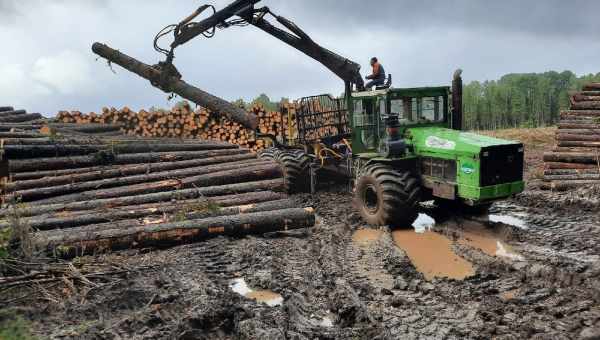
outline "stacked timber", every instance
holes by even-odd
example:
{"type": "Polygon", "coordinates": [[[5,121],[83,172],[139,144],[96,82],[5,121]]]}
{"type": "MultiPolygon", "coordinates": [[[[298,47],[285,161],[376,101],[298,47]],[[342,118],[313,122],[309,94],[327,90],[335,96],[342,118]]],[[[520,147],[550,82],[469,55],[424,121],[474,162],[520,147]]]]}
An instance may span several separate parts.
{"type": "Polygon", "coordinates": [[[0,138],[3,206],[0,210],[0,230],[18,224],[32,229],[31,236],[33,244],[39,250],[55,256],[69,257],[106,251],[142,247],[162,247],[198,241],[218,235],[236,236],[310,227],[314,224],[314,212],[309,208],[300,208],[283,193],[282,170],[276,162],[257,159],[256,155],[231,143],[190,139],[142,138],[123,135],[112,137],[79,134],[46,136],[38,132],[0,138]]]}
{"type": "Polygon", "coordinates": [[[556,134],[557,146],[550,152],[544,154],[545,168],[544,174],[545,186],[551,189],[563,190],[586,185],[600,184],[600,83],[593,83],[585,86],[582,91],[572,94],[570,98],[570,109],[561,112],[560,122],[556,134]]]}
{"type": "Polygon", "coordinates": [[[15,110],[12,106],[0,106],[0,123],[21,123],[35,121],[43,118],[41,114],[37,113],[29,113],[25,110],[19,109],[15,110]]]}
{"type": "MultiPolygon", "coordinates": [[[[122,132],[131,135],[154,138],[158,137],[196,139],[219,141],[235,144],[256,152],[269,146],[266,141],[257,137],[255,132],[246,128],[241,124],[233,121],[225,117],[213,114],[204,108],[192,109],[188,102],[183,102],[168,110],[153,109],[148,111],[142,110],[136,112],[127,107],[118,110],[114,108],[103,108],[100,114],[93,112],[86,114],[76,111],[62,111],[57,114],[57,122],[73,124],[119,124],[122,132]]],[[[269,112],[260,104],[253,104],[248,111],[258,116],[258,132],[278,136],[294,136],[296,127],[294,104],[287,103],[283,108],[285,114],[278,112],[269,112]]]]}

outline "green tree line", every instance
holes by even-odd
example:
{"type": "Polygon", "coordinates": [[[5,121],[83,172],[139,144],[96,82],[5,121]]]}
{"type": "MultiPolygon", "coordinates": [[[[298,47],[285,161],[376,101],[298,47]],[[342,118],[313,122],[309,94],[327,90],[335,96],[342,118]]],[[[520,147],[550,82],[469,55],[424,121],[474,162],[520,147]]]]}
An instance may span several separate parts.
{"type": "Polygon", "coordinates": [[[489,130],[516,127],[536,127],[552,125],[558,122],[560,111],[569,108],[569,92],[579,90],[587,82],[600,82],[600,73],[585,75],[579,77],[570,71],[558,72],[550,71],[543,73],[508,74],[497,80],[480,82],[474,81],[464,85],[463,91],[464,113],[464,129],[489,130]]]}

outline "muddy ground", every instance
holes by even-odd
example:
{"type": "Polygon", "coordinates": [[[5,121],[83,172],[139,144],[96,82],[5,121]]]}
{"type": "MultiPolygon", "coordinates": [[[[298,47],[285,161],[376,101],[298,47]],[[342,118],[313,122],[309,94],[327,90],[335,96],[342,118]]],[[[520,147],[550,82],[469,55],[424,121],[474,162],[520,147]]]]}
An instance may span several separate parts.
{"type": "Polygon", "coordinates": [[[105,278],[83,288],[72,282],[59,282],[42,294],[16,300],[6,308],[31,320],[34,331],[42,338],[69,339],[405,339],[428,338],[518,339],[527,338],[552,339],[600,338],[600,190],[592,188],[562,194],[538,191],[533,184],[522,196],[493,205],[489,214],[456,216],[425,203],[415,229],[400,231],[366,228],[352,208],[351,195],[338,185],[320,194],[295,196],[299,203],[316,207],[319,223],[312,229],[239,239],[219,238],[201,243],[160,250],[129,251],[81,259],[77,261],[111,263],[124,269],[122,273],[105,278]]]}

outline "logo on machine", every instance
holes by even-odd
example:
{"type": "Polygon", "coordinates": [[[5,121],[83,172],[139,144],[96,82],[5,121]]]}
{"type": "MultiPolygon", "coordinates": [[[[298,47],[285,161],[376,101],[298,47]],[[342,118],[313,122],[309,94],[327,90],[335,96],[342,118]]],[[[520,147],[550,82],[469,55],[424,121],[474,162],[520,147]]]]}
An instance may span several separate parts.
{"type": "Polygon", "coordinates": [[[469,175],[470,173],[471,175],[474,171],[474,166],[472,164],[466,163],[464,164],[462,164],[461,169],[462,172],[469,175]]]}
{"type": "Polygon", "coordinates": [[[454,150],[457,144],[453,141],[448,140],[444,139],[434,136],[429,136],[425,141],[425,145],[428,147],[441,149],[450,150],[454,150]]]}

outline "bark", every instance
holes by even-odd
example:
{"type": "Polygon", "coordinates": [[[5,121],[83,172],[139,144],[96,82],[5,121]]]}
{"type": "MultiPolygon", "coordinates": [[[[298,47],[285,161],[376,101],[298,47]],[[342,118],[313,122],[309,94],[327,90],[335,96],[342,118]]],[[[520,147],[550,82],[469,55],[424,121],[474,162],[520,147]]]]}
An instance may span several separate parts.
{"type": "Polygon", "coordinates": [[[115,132],[120,132],[122,126],[118,124],[104,124],[90,123],[88,124],[48,124],[49,128],[54,129],[58,131],[73,131],[87,133],[92,133],[115,132]]]}
{"type": "MultiPolygon", "coordinates": [[[[276,191],[280,192],[284,191],[284,181],[280,178],[275,179],[264,180],[235,184],[178,190],[165,192],[161,192],[143,195],[136,195],[103,199],[41,205],[24,204],[18,214],[23,217],[28,217],[55,212],[67,212],[98,209],[105,209],[124,206],[130,206],[177,200],[195,199],[205,197],[210,197],[241,194],[250,192],[271,191],[276,191]]],[[[10,212],[6,209],[0,209],[0,217],[6,217],[10,212]]]]}
{"type": "Polygon", "coordinates": [[[588,122],[590,123],[575,123],[571,122],[567,123],[562,122],[558,124],[558,128],[561,129],[600,129],[600,123],[588,122]]]}
{"type": "MultiPolygon", "coordinates": [[[[234,199],[230,197],[221,199],[217,197],[213,199],[205,199],[171,202],[164,204],[145,207],[130,206],[119,209],[114,209],[87,211],[85,213],[50,217],[46,216],[36,216],[35,218],[23,219],[26,224],[35,230],[46,230],[71,228],[100,223],[107,223],[110,229],[110,222],[142,218],[152,216],[158,216],[167,221],[205,218],[218,216],[238,214],[240,209],[247,208],[257,208],[251,205],[256,204],[260,210],[256,211],[275,210],[283,208],[292,208],[295,204],[290,200],[284,200],[284,194],[270,192],[263,192],[259,193],[250,193],[234,199]],[[276,203],[263,204],[274,200],[276,203]]],[[[0,227],[9,226],[5,221],[0,227]]]]}
{"type": "Polygon", "coordinates": [[[572,180],[600,180],[600,174],[570,174],[566,175],[544,175],[544,179],[547,180],[555,181],[572,180]]]}
{"type": "Polygon", "coordinates": [[[136,226],[120,229],[96,230],[91,226],[83,231],[70,233],[66,235],[60,234],[56,237],[47,234],[42,237],[33,236],[33,242],[37,248],[62,257],[69,257],[106,251],[124,249],[135,247],[165,247],[180,244],[195,242],[222,235],[229,236],[242,236],[252,234],[261,234],[284,230],[314,227],[315,220],[314,211],[310,208],[295,208],[272,211],[251,213],[179,222],[150,225],[136,226]]]}
{"type": "Polygon", "coordinates": [[[550,152],[544,154],[544,161],[551,162],[561,162],[574,163],[593,164],[597,164],[600,160],[600,153],[578,153],[574,152],[570,153],[564,152],[550,152]]]}
{"type": "Polygon", "coordinates": [[[591,83],[584,86],[583,85],[583,90],[586,91],[599,91],[600,89],[600,83],[591,83]]]}
{"type": "Polygon", "coordinates": [[[109,189],[95,190],[50,198],[34,202],[38,204],[61,203],[87,200],[119,197],[137,195],[155,192],[167,191],[171,191],[184,188],[216,186],[224,185],[282,177],[281,169],[276,163],[265,165],[260,165],[238,169],[223,171],[197,176],[185,178],[181,180],[168,180],[156,182],[139,184],[109,189]]]}
{"type": "Polygon", "coordinates": [[[62,144],[48,145],[7,145],[3,147],[4,153],[4,157],[11,159],[18,159],[44,157],[57,157],[83,155],[100,152],[105,152],[119,154],[144,153],[153,152],[171,152],[194,151],[220,150],[227,149],[238,149],[239,147],[233,144],[228,145],[216,144],[150,144],[134,143],[130,144],[126,143],[118,143],[120,144],[97,145],[66,145],[62,144]]]}
{"type": "Polygon", "coordinates": [[[35,133],[14,132],[0,132],[0,138],[4,138],[23,139],[47,139],[47,136],[41,134],[35,133]]]}
{"type": "Polygon", "coordinates": [[[29,113],[27,114],[22,114],[6,116],[0,116],[0,123],[7,122],[25,122],[34,120],[42,118],[42,115],[38,113],[29,113]]]}
{"type": "Polygon", "coordinates": [[[4,107],[0,107],[0,112],[13,111],[14,109],[13,107],[9,106],[2,106],[4,107]]]}
{"type": "Polygon", "coordinates": [[[560,129],[555,133],[558,135],[596,135],[600,136],[600,129],[560,129]]]}
{"type": "Polygon", "coordinates": [[[240,124],[252,130],[257,128],[258,121],[255,115],[249,114],[242,109],[222,99],[210,94],[183,81],[175,77],[169,77],[165,82],[166,88],[154,84],[161,84],[161,80],[162,72],[151,66],[147,65],[105,45],[100,43],[94,43],[92,47],[93,52],[113,63],[117,64],[130,71],[148,80],[155,86],[166,92],[172,92],[197,104],[240,124]]]}
{"type": "Polygon", "coordinates": [[[7,110],[5,111],[0,111],[0,117],[13,116],[26,114],[27,113],[26,110],[7,110]]]}
{"type": "Polygon", "coordinates": [[[559,130],[555,138],[559,141],[600,141],[600,133],[596,132],[593,130],[588,130],[582,133],[575,134],[571,133],[564,133],[564,130],[559,130]]]}
{"type": "Polygon", "coordinates": [[[582,91],[577,94],[580,94],[586,96],[600,96],[600,89],[599,89],[595,91],[582,91]]]}
{"type": "Polygon", "coordinates": [[[600,96],[595,96],[579,94],[575,94],[574,96],[573,94],[573,100],[577,102],[584,102],[589,101],[593,102],[594,101],[600,101],[600,96]]]}
{"type": "Polygon", "coordinates": [[[560,147],[584,147],[588,148],[592,147],[597,148],[595,147],[600,147],[600,141],[560,141],[556,144],[560,147]]]}
{"type": "Polygon", "coordinates": [[[34,160],[13,160],[9,161],[9,169],[12,173],[17,172],[35,171],[41,169],[50,170],[107,165],[114,165],[168,162],[195,159],[249,153],[247,150],[239,149],[226,149],[224,150],[219,150],[188,152],[138,153],[140,154],[125,154],[115,155],[114,153],[100,152],[91,155],[68,157],[38,158],[34,160]]]}
{"type": "Polygon", "coordinates": [[[600,167],[596,166],[595,168],[583,169],[546,169],[544,172],[544,176],[555,176],[560,175],[558,176],[571,175],[600,175],[600,167]]]}
{"type": "Polygon", "coordinates": [[[25,190],[16,191],[11,195],[23,202],[28,202],[41,199],[86,191],[125,186],[171,179],[182,179],[186,177],[204,175],[216,172],[240,169],[248,167],[265,166],[269,163],[262,160],[252,159],[250,160],[225,163],[209,166],[204,166],[165,171],[148,174],[112,178],[47,187],[41,187],[25,190]]]}
{"type": "Polygon", "coordinates": [[[547,162],[543,165],[545,165],[545,169],[576,169],[574,170],[583,169],[598,169],[598,165],[596,164],[591,164],[569,163],[551,162],[547,162]]]}
{"type": "Polygon", "coordinates": [[[570,180],[568,181],[555,181],[547,182],[542,184],[542,188],[560,191],[564,191],[584,186],[596,185],[600,185],[600,180],[570,180]]]}
{"type": "Polygon", "coordinates": [[[585,116],[596,117],[600,116],[600,110],[564,110],[562,111],[561,112],[561,116],[585,116]]]}
{"type": "Polygon", "coordinates": [[[600,109],[600,101],[579,101],[581,102],[572,101],[571,104],[571,109],[574,110],[595,110],[600,109]]]}
{"type": "Polygon", "coordinates": [[[161,171],[165,171],[193,167],[244,161],[249,160],[256,159],[255,155],[249,153],[243,154],[208,158],[174,162],[154,163],[137,165],[109,167],[104,169],[92,168],[85,168],[85,173],[60,175],[56,172],[50,172],[46,174],[50,176],[54,173],[56,177],[46,177],[29,180],[21,180],[14,182],[7,183],[5,186],[5,192],[10,192],[29,189],[47,187],[91,181],[144,174],[149,174],[161,171]]]}

